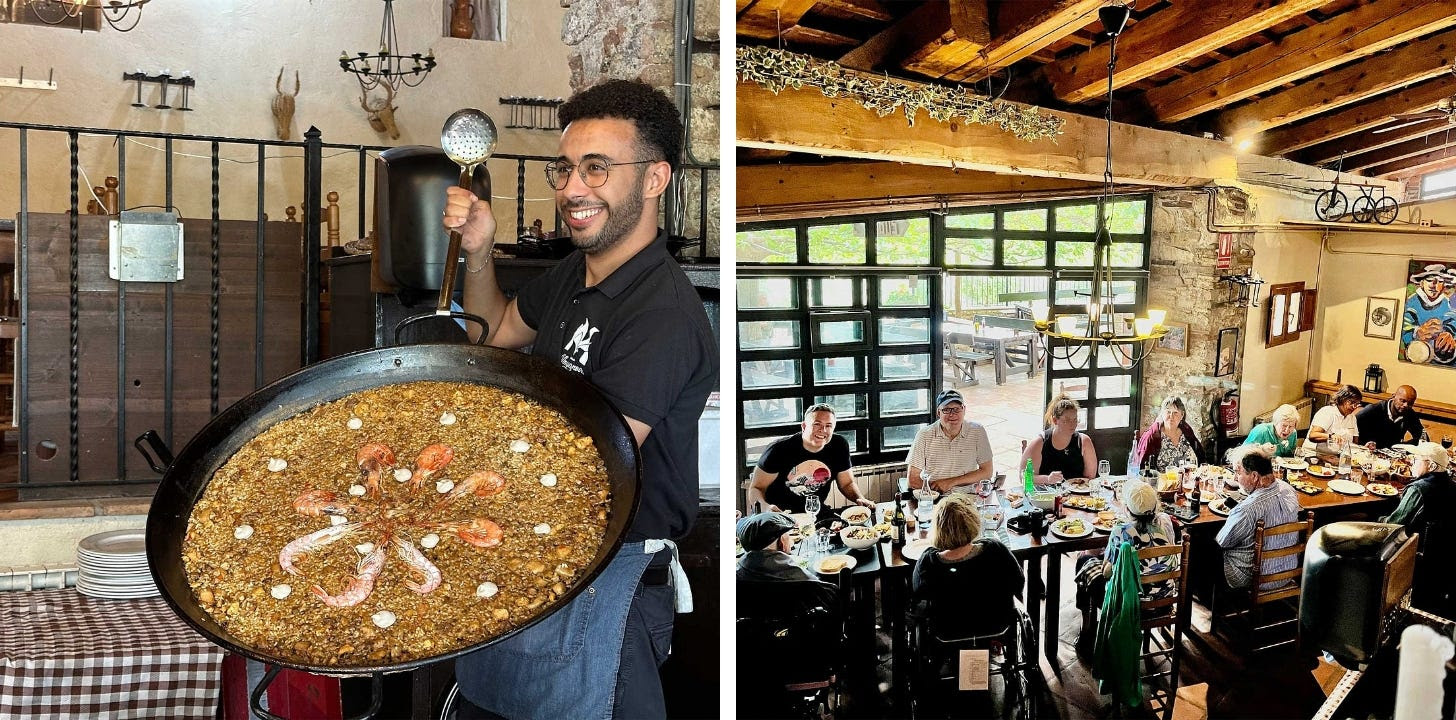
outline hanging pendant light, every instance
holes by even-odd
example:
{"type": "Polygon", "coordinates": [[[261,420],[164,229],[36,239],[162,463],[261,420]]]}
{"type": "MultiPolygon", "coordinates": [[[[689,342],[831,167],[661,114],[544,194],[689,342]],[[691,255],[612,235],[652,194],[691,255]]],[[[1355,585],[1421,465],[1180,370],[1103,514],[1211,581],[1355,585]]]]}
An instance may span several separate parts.
{"type": "Polygon", "coordinates": [[[58,25],[74,19],[80,31],[85,32],[85,20],[88,15],[97,16],[118,32],[126,32],[135,28],[140,20],[142,9],[150,0],[31,0],[28,5],[34,16],[44,23],[52,25],[58,25]]]}
{"type": "Polygon", "coordinates": [[[423,55],[419,53],[405,54],[400,52],[393,10],[393,0],[384,0],[385,6],[379,38],[379,48],[377,52],[357,52],[352,56],[346,52],[340,52],[339,63],[342,69],[355,75],[363,91],[367,93],[383,84],[397,91],[401,85],[417,87],[437,64],[432,50],[423,55]]]}

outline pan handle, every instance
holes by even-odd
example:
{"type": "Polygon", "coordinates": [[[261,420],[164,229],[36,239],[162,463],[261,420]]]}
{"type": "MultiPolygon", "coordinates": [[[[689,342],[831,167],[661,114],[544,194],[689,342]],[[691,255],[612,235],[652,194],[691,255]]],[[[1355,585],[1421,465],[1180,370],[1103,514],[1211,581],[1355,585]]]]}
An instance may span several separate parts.
{"type": "MultiPolygon", "coordinates": [[[[250,699],[250,708],[256,717],[266,720],[287,720],[279,716],[275,715],[262,708],[261,704],[264,693],[282,670],[283,666],[270,666],[262,679],[252,693],[250,699]]],[[[382,705],[383,687],[383,673],[373,673],[372,678],[371,704],[363,714],[351,717],[345,720],[369,720],[377,715],[382,705]]]]}
{"type": "Polygon", "coordinates": [[[483,345],[489,333],[489,324],[482,317],[468,313],[456,311],[436,311],[435,313],[418,315],[406,318],[397,323],[395,330],[394,344],[399,346],[401,336],[405,328],[412,324],[437,317],[448,317],[470,321],[479,324],[482,329],[480,336],[474,344],[483,345]]]}
{"type": "Polygon", "coordinates": [[[152,470],[159,474],[165,474],[170,468],[174,461],[174,457],[166,443],[161,438],[155,430],[148,430],[134,440],[134,445],[143,456],[152,470]],[[151,447],[150,451],[144,446],[144,442],[151,447]]]}

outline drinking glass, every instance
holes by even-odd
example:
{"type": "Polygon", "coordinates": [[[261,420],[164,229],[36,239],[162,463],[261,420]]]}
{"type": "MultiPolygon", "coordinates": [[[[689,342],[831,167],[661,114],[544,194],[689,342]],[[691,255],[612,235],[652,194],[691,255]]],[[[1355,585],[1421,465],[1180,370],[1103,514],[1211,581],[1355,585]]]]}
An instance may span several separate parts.
{"type": "Polygon", "coordinates": [[[816,535],[816,548],[820,553],[829,551],[831,547],[832,537],[830,531],[826,528],[820,528],[816,535]]]}
{"type": "Polygon", "coordinates": [[[1453,443],[1453,439],[1451,435],[1444,435],[1441,439],[1441,444],[1444,448],[1448,450],[1452,447],[1453,443]]]}
{"type": "Polygon", "coordinates": [[[810,495],[805,498],[805,512],[816,518],[822,507],[821,501],[816,495],[810,495]]]}
{"type": "Polygon", "coordinates": [[[1098,462],[1097,474],[1099,478],[1107,477],[1110,473],[1110,461],[1103,459],[1098,462]]]}

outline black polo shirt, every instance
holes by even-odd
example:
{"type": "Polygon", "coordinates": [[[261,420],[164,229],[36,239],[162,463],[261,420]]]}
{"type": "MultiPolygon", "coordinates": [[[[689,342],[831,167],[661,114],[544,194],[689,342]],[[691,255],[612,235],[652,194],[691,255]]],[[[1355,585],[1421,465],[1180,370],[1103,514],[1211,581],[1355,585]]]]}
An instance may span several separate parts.
{"type": "Polygon", "coordinates": [[[667,250],[665,232],[659,232],[655,240],[594,287],[585,287],[585,256],[578,250],[521,289],[515,301],[524,322],[538,333],[531,353],[560,363],[563,368],[583,375],[626,415],[652,427],[641,448],[643,497],[627,540],[683,537],[692,526],[699,507],[698,422],[717,379],[718,351],[707,315],[694,287],[667,250]]]}

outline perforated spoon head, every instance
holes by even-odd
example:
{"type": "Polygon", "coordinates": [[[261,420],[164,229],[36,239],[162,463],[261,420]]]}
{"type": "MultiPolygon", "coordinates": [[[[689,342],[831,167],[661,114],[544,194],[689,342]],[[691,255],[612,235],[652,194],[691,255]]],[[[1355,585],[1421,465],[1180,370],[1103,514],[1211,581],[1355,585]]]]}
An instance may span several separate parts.
{"type": "Polygon", "coordinates": [[[463,168],[474,166],[488,159],[494,151],[498,137],[496,126],[486,114],[479,110],[471,108],[466,108],[455,112],[445,121],[441,134],[441,147],[449,158],[463,168]]]}

